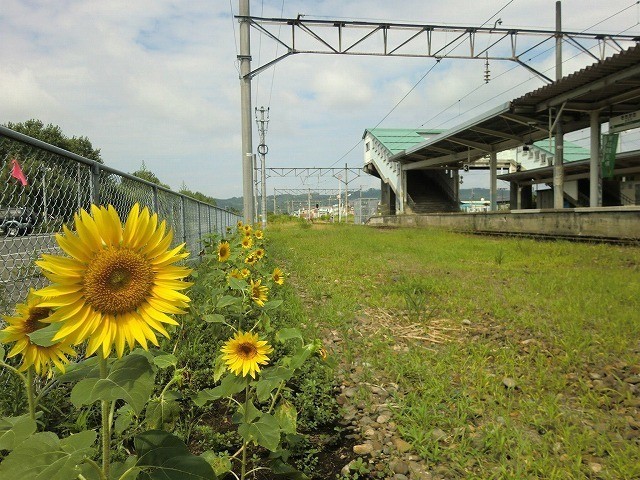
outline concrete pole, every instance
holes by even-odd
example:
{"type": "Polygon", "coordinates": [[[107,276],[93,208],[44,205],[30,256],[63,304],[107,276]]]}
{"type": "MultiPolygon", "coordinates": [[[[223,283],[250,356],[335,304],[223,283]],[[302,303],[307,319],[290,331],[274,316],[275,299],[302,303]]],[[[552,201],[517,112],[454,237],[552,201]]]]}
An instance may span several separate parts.
{"type": "Polygon", "coordinates": [[[602,179],[600,157],[600,134],[601,128],[598,111],[592,111],[590,114],[590,197],[590,208],[602,206],[602,179]]]}
{"type": "Polygon", "coordinates": [[[348,204],[348,170],[347,163],[345,163],[345,223],[348,223],[348,215],[349,211],[348,204]]]}
{"type": "Polygon", "coordinates": [[[251,223],[258,223],[259,206],[258,206],[260,195],[258,186],[259,182],[256,171],[258,171],[257,162],[257,157],[254,153],[253,158],[252,170],[254,173],[254,185],[255,189],[254,194],[254,217],[251,223]]]}
{"type": "MultiPolygon", "coordinates": [[[[556,120],[555,150],[554,159],[553,183],[554,197],[554,209],[562,209],[564,205],[564,191],[563,146],[563,137],[562,120],[561,115],[556,120]]],[[[562,31],[561,24],[561,2],[556,0],[556,82],[562,78],[562,36],[560,32],[562,31]]]]}
{"type": "Polygon", "coordinates": [[[261,172],[261,218],[262,228],[266,229],[267,219],[266,186],[266,155],[268,151],[265,141],[266,132],[267,128],[269,108],[261,107],[260,109],[256,109],[256,121],[258,126],[259,138],[258,152],[260,156],[261,172]],[[257,117],[258,112],[260,112],[260,118],[257,117]],[[265,111],[267,115],[265,118],[265,111]]]}
{"type": "MultiPolygon", "coordinates": [[[[240,19],[240,53],[238,57],[240,64],[241,108],[242,154],[243,190],[243,213],[245,222],[250,223],[254,222],[253,165],[252,130],[251,111],[251,78],[249,74],[251,70],[250,37],[250,25],[248,19],[240,19]]],[[[239,0],[239,15],[245,17],[250,16],[250,4],[249,0],[239,0]]]]}
{"type": "Polygon", "coordinates": [[[491,152],[490,155],[490,211],[497,211],[497,152],[491,152]]]}
{"type": "Polygon", "coordinates": [[[308,190],[308,206],[307,217],[308,221],[311,221],[311,198],[310,187],[308,190]]]}

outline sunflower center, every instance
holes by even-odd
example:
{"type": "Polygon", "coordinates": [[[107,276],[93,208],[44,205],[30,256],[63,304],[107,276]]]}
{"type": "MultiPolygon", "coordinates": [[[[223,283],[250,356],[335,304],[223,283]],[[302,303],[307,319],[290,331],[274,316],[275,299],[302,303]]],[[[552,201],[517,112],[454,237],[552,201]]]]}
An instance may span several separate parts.
{"type": "Polygon", "coordinates": [[[24,329],[27,334],[34,332],[47,326],[49,324],[39,321],[50,316],[52,312],[52,310],[48,308],[43,308],[37,307],[31,309],[29,316],[24,325],[24,329]]]}
{"type": "Polygon", "coordinates": [[[133,311],[147,299],[153,286],[155,276],[151,265],[146,257],[130,249],[109,248],[99,252],[87,268],[84,279],[84,290],[87,301],[99,312],[105,314],[115,314],[133,311]]]}
{"type": "Polygon", "coordinates": [[[238,353],[244,360],[249,360],[255,357],[257,353],[257,347],[252,343],[245,342],[238,345],[238,353]]]}

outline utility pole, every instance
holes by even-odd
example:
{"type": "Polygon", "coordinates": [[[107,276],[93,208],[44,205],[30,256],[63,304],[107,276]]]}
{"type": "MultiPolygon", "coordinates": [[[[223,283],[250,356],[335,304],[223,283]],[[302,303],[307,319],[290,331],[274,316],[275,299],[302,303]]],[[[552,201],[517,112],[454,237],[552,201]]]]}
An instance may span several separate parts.
{"type": "Polygon", "coordinates": [[[243,205],[244,222],[253,223],[254,215],[253,188],[253,159],[252,136],[251,107],[251,81],[250,22],[248,18],[250,14],[250,0],[239,0],[240,28],[240,53],[237,57],[240,63],[241,107],[242,151],[243,193],[244,200],[243,205]]]}
{"type": "Polygon", "coordinates": [[[308,221],[311,221],[311,198],[310,187],[308,190],[308,206],[307,217],[308,221]]]}
{"type": "Polygon", "coordinates": [[[261,170],[261,221],[263,230],[266,226],[267,222],[266,184],[266,161],[265,157],[268,152],[268,148],[265,142],[265,136],[268,128],[269,116],[269,108],[261,107],[258,110],[256,107],[256,121],[258,126],[259,138],[258,152],[260,156],[261,170]],[[258,118],[258,111],[260,114],[260,118],[258,118]]]}
{"type": "MultiPolygon", "coordinates": [[[[555,121],[556,127],[554,161],[553,177],[554,209],[562,209],[564,205],[564,183],[563,154],[564,150],[563,146],[562,109],[558,109],[556,112],[557,117],[555,121]]],[[[555,5],[556,19],[556,42],[555,46],[556,52],[556,64],[555,68],[556,74],[556,82],[562,78],[562,48],[561,7],[561,1],[557,0],[555,5]]]]}
{"type": "Polygon", "coordinates": [[[338,223],[341,223],[342,215],[341,201],[342,197],[341,186],[342,181],[341,180],[341,175],[338,175],[337,177],[339,181],[339,185],[338,202],[338,223]]]}
{"type": "Polygon", "coordinates": [[[345,176],[345,223],[348,223],[348,215],[349,211],[348,204],[348,167],[346,162],[345,165],[345,170],[344,168],[345,176]]]}

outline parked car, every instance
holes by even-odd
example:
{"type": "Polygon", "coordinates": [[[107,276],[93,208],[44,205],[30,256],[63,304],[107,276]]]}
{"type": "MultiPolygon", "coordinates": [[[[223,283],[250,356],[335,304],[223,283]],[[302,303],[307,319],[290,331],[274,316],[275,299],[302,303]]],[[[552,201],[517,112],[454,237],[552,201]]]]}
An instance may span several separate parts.
{"type": "Polygon", "coordinates": [[[37,220],[37,215],[32,209],[24,207],[0,207],[0,232],[7,236],[12,236],[27,235],[32,232],[37,220]]]}

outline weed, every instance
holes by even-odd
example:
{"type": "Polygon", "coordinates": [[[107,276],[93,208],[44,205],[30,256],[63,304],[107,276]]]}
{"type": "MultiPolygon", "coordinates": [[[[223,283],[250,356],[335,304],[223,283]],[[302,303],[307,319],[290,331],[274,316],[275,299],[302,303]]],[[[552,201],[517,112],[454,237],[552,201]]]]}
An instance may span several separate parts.
{"type": "Polygon", "coordinates": [[[640,365],[637,342],[640,332],[637,313],[640,309],[640,248],[468,236],[435,230],[401,229],[365,229],[348,226],[303,229],[280,224],[272,234],[274,256],[287,260],[295,291],[299,293],[310,328],[328,331],[340,340],[336,348],[347,364],[366,365],[366,378],[395,380],[405,393],[394,399],[398,406],[395,420],[400,431],[421,456],[449,468],[458,478],[585,478],[594,475],[583,459],[588,457],[601,466],[603,478],[639,478],[640,444],[623,436],[630,429],[625,418],[634,413],[623,404],[630,394],[626,391],[593,389],[586,372],[601,372],[612,364],[640,365]],[[381,309],[397,313],[397,322],[423,323],[427,318],[447,318],[454,327],[466,319],[469,326],[451,333],[450,341],[438,344],[411,342],[404,350],[384,337],[384,327],[360,312],[381,309]],[[502,380],[508,376],[516,385],[508,388],[502,380]],[[443,438],[432,436],[435,429],[446,433],[443,438]]]}

